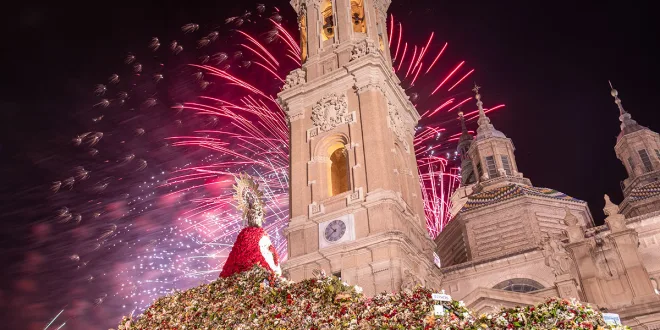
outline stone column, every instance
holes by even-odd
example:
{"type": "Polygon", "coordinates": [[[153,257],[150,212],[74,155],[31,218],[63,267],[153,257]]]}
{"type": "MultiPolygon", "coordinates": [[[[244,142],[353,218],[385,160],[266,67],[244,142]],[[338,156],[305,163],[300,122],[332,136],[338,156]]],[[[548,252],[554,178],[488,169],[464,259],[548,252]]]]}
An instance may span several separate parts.
{"type": "Polygon", "coordinates": [[[344,43],[350,41],[350,36],[352,32],[352,24],[350,20],[350,0],[335,0],[335,12],[337,16],[335,20],[337,25],[335,38],[337,38],[339,43],[344,43]]]}
{"type": "Polygon", "coordinates": [[[311,203],[310,188],[306,182],[307,176],[299,175],[292,175],[292,173],[305,173],[307,169],[307,163],[310,159],[309,151],[305,149],[307,136],[305,114],[304,108],[301,99],[296,99],[288,102],[287,107],[287,113],[289,121],[290,131],[290,167],[289,171],[290,185],[289,193],[290,213],[291,218],[299,216],[306,215],[308,205],[311,203]]]}

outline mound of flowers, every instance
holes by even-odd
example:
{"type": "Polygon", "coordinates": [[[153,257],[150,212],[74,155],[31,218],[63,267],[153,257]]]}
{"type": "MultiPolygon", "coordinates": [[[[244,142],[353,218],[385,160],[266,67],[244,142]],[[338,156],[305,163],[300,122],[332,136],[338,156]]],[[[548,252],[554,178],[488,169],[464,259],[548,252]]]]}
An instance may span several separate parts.
{"type": "Polygon", "coordinates": [[[567,300],[551,299],[539,306],[504,309],[497,313],[476,316],[459,301],[444,302],[446,311],[443,316],[433,316],[433,307],[437,302],[432,300],[430,290],[421,287],[403,292],[382,294],[369,298],[363,296],[361,287],[348,285],[337,278],[321,274],[316,278],[294,283],[275,275],[272,271],[256,266],[247,271],[184,291],[175,293],[159,299],[137,318],[124,317],[118,330],[150,329],[237,329],[535,329],[615,329],[604,324],[601,314],[587,306],[567,300]]]}

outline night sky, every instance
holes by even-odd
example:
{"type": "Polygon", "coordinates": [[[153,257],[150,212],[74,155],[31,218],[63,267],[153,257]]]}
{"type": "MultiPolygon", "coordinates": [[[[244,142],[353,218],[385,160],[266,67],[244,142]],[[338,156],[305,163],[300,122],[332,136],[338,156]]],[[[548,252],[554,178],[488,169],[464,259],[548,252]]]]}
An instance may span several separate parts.
{"type": "MultiPolygon", "coordinates": [[[[389,9],[409,32],[414,30],[417,40],[408,33],[409,41],[423,42],[431,31],[435,31],[437,40],[448,41],[452,50],[477,71],[470,79],[482,86],[483,100],[488,104],[506,103],[506,108],[490,115],[492,123],[514,141],[519,169],[537,186],[553,188],[588,202],[597,225],[603,222],[603,194],[608,193],[616,203],[622,200],[620,183],[627,176],[613,149],[619,132],[618,111],[609,92],[608,79],[618,89],[625,108],[637,122],[660,132],[660,117],[655,98],[660,86],[658,22],[651,2],[625,5],[621,2],[597,2],[577,4],[572,1],[552,1],[541,5],[527,1],[395,1],[389,9]]],[[[20,250],[27,224],[33,220],[33,213],[18,211],[39,200],[34,193],[53,174],[41,164],[52,155],[54,145],[70,139],[80,129],[73,118],[82,101],[98,81],[107,78],[107,65],[120,61],[127,50],[143,46],[154,35],[165,37],[187,22],[220,21],[245,9],[246,4],[238,1],[123,1],[87,2],[79,4],[20,2],[5,12],[2,43],[2,86],[0,92],[0,217],[3,226],[0,247],[11,252],[20,250]]],[[[280,7],[287,20],[295,16],[286,1],[263,1],[280,7]]],[[[3,254],[2,263],[14,264],[13,254],[3,254]]],[[[8,308],[1,301],[11,292],[0,290],[0,309],[8,308]]]]}

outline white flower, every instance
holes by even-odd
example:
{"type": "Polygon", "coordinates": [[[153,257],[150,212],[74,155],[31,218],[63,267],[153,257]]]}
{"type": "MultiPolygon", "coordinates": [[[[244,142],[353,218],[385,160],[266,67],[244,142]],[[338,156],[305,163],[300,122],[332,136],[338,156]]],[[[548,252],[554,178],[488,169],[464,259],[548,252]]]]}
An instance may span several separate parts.
{"type": "Polygon", "coordinates": [[[354,289],[357,293],[361,293],[363,292],[363,288],[359,287],[361,286],[356,285],[355,284],[354,289]]]}
{"type": "Polygon", "coordinates": [[[463,301],[459,301],[459,307],[465,307],[465,303],[463,301]]]}

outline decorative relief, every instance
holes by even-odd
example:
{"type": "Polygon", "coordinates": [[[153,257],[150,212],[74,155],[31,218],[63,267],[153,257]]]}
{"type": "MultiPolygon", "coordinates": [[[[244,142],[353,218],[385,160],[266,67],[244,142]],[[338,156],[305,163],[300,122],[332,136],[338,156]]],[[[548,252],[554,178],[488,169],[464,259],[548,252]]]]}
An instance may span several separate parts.
{"type": "Polygon", "coordinates": [[[306,83],[306,73],[304,70],[300,69],[296,69],[296,70],[291,71],[286,78],[285,83],[282,89],[284,91],[296,86],[302,85],[302,84],[306,83]]]}
{"type": "Polygon", "coordinates": [[[390,129],[394,132],[398,139],[402,144],[406,152],[410,152],[410,147],[407,141],[407,134],[406,125],[402,118],[398,109],[388,100],[388,125],[390,129]]]}
{"type": "Polygon", "coordinates": [[[360,187],[356,189],[355,188],[354,192],[347,196],[347,204],[349,205],[358,202],[362,201],[364,198],[363,188],[361,187],[360,187]]]}
{"type": "Polygon", "coordinates": [[[375,53],[377,53],[377,49],[374,42],[370,39],[366,39],[356,44],[355,44],[351,52],[351,57],[350,61],[353,61],[358,59],[368,54],[375,53]]]}
{"type": "Polygon", "coordinates": [[[564,248],[557,240],[550,237],[546,237],[542,242],[542,252],[544,256],[545,260],[545,264],[553,269],[553,273],[557,276],[568,274],[570,270],[571,266],[571,260],[568,254],[564,248]]]}
{"type": "Polygon", "coordinates": [[[348,109],[347,99],[346,95],[337,96],[334,92],[325,96],[312,107],[312,119],[314,126],[318,127],[323,131],[328,131],[343,123],[346,114],[348,109]]]}
{"type": "Polygon", "coordinates": [[[313,202],[313,203],[309,205],[309,215],[310,217],[324,213],[324,205],[313,202]]]}
{"type": "Polygon", "coordinates": [[[401,285],[401,291],[412,290],[417,286],[422,284],[420,280],[415,276],[414,276],[410,270],[406,269],[404,273],[403,279],[401,285]]]}
{"type": "Polygon", "coordinates": [[[346,95],[343,94],[339,96],[334,93],[332,93],[325,96],[312,107],[312,119],[314,127],[310,128],[307,132],[307,139],[309,140],[323,132],[331,130],[342,124],[349,124],[357,121],[357,117],[356,112],[347,113],[348,109],[348,104],[346,95]]]}

